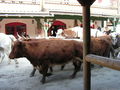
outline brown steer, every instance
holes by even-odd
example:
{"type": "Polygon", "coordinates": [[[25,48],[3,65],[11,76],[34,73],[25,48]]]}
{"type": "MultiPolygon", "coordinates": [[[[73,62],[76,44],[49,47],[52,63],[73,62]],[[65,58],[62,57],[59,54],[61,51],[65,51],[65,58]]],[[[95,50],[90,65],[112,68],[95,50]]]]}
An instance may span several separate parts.
{"type": "Polygon", "coordinates": [[[82,50],[83,50],[82,46],[82,42],[79,42],[71,40],[48,40],[44,39],[46,40],[36,41],[32,41],[28,42],[24,41],[20,42],[19,41],[15,42],[14,46],[12,50],[12,52],[11,52],[9,57],[12,59],[16,58],[25,57],[30,61],[33,66],[39,70],[39,71],[43,76],[42,80],[40,81],[43,83],[45,83],[45,78],[51,74],[47,73],[49,67],[53,65],[60,65],[65,64],[69,62],[73,62],[73,64],[75,68],[73,73],[71,77],[73,78],[75,77],[77,72],[79,71],[81,64],[82,63],[78,60],[83,57],[83,55],[82,50]]]}

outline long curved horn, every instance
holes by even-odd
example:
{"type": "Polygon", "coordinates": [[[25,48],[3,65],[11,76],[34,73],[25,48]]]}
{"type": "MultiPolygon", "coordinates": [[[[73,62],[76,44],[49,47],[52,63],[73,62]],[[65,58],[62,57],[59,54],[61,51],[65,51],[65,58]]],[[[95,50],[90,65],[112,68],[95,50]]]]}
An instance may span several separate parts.
{"type": "Polygon", "coordinates": [[[23,39],[27,39],[23,34],[22,37],[23,39]]]}

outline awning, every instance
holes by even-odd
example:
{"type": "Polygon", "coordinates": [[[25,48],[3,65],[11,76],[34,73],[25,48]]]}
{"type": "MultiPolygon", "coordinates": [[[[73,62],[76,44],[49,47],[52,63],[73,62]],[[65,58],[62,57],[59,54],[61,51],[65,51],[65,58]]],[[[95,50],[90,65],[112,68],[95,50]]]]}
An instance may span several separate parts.
{"type": "Polygon", "coordinates": [[[57,21],[54,21],[52,25],[56,26],[54,25],[58,26],[57,25],[63,26],[67,26],[66,25],[64,22],[56,20],[57,21]]]}

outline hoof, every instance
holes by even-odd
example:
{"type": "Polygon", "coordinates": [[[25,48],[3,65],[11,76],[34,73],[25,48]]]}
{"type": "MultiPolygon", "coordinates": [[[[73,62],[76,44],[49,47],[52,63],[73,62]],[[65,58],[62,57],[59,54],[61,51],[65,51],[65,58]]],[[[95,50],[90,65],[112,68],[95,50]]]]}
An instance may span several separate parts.
{"type": "Polygon", "coordinates": [[[16,62],[16,64],[19,64],[19,62],[16,62]]]}
{"type": "Polygon", "coordinates": [[[76,77],[73,75],[71,75],[70,78],[73,79],[76,77]]]}
{"type": "Polygon", "coordinates": [[[63,68],[61,68],[61,71],[63,71],[63,68]]]}
{"type": "Polygon", "coordinates": [[[18,68],[20,66],[16,65],[15,67],[18,68]]]}
{"type": "Polygon", "coordinates": [[[39,81],[43,84],[45,84],[45,80],[43,80],[39,81]]]}
{"type": "Polygon", "coordinates": [[[47,77],[53,75],[52,73],[47,73],[46,75],[47,77]]]}
{"type": "Polygon", "coordinates": [[[30,73],[30,77],[33,77],[35,75],[31,74],[30,73]]]}

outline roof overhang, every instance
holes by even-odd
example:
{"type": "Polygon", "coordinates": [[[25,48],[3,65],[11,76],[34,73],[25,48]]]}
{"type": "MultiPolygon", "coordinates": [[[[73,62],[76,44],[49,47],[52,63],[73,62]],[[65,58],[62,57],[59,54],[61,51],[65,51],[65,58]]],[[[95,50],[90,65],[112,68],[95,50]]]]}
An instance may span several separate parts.
{"type": "Polygon", "coordinates": [[[40,12],[38,13],[0,13],[0,17],[19,17],[17,18],[26,17],[30,17],[28,18],[37,17],[54,17],[53,14],[48,13],[50,12],[40,12]]]}
{"type": "MultiPolygon", "coordinates": [[[[49,11],[51,15],[55,16],[56,15],[71,15],[82,16],[82,13],[80,12],[72,12],[68,11],[70,12],[62,11],[55,11],[51,10],[53,11],[49,11]]],[[[91,17],[101,17],[105,18],[103,17],[108,18],[112,18],[117,17],[115,18],[120,17],[120,15],[109,15],[101,14],[97,14],[91,13],[91,17]]]]}

